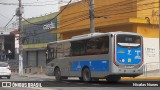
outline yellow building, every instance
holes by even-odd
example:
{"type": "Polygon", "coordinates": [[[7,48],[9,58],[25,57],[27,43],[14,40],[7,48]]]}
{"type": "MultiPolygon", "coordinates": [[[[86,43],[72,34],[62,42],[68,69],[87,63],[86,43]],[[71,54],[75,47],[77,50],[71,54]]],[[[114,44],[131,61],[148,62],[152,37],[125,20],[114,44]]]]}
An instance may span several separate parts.
{"type": "MultiPolygon", "coordinates": [[[[95,28],[96,32],[103,32],[118,31],[122,31],[133,32],[141,34],[144,38],[144,55],[145,63],[158,62],[159,62],[159,27],[158,29],[159,23],[159,16],[158,18],[159,10],[159,0],[94,0],[95,13],[95,17],[100,16],[108,16],[111,18],[95,18],[95,28]]],[[[89,0],[82,0],[82,1],[70,4],[60,15],[59,29],[51,32],[59,34],[59,39],[68,39],[74,36],[83,34],[90,33],[90,29],[89,10],[89,0]]],[[[61,10],[66,7],[64,5],[61,9],[61,10]]]]}
{"type": "MultiPolygon", "coordinates": [[[[95,13],[95,17],[98,16],[108,16],[111,18],[95,18],[95,24],[96,32],[103,32],[118,31],[122,31],[135,32],[141,34],[145,37],[150,37],[155,38],[159,37],[158,24],[159,19],[158,16],[158,0],[94,0],[95,13]]],[[[70,4],[60,15],[60,20],[59,24],[60,28],[58,30],[54,31],[52,32],[60,34],[60,39],[67,39],[72,37],[73,36],[83,34],[90,33],[90,29],[89,10],[89,0],[82,0],[82,1],[70,4]]],[[[64,6],[60,8],[62,9],[66,6],[64,6]]]]}

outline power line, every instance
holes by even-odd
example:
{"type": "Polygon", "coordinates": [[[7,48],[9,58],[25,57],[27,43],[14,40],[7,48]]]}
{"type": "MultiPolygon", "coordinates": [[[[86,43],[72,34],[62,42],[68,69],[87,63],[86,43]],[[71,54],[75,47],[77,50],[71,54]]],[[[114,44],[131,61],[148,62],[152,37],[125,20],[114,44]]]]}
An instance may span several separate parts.
{"type": "Polygon", "coordinates": [[[104,7],[104,8],[108,8],[107,7],[111,9],[111,8],[115,7],[116,9],[118,5],[118,7],[122,6],[125,6],[130,4],[134,4],[135,3],[136,4],[143,1],[147,1],[145,0],[137,0],[139,1],[135,0],[124,0],[126,1],[121,1],[121,3],[119,2],[108,5],[99,6],[99,8],[97,5],[96,9],[100,8],[100,9],[104,7]]]}
{"type": "Polygon", "coordinates": [[[22,5],[25,6],[47,6],[52,5],[50,6],[54,5],[57,5],[59,3],[55,3],[53,4],[47,4],[35,5],[22,5]]]}
{"type": "MultiPolygon", "coordinates": [[[[81,21],[88,19],[90,18],[88,17],[81,17],[74,19],[74,22],[72,22],[66,25],[60,26],[64,28],[65,27],[69,26],[73,24],[78,23],[81,21]]],[[[37,35],[46,33],[51,31],[52,30],[47,30],[49,31],[46,31],[32,35],[30,35],[26,36],[26,38],[30,36],[36,36],[37,35]]],[[[58,21],[57,23],[61,22],[62,21],[58,21]]],[[[64,23],[65,23],[65,22],[64,21],[64,23]]],[[[23,33],[24,33],[24,32],[23,31],[23,33]]]]}
{"type": "Polygon", "coordinates": [[[90,18],[88,17],[84,17],[86,18],[82,18],[78,19],[78,21],[73,22],[66,25],[61,26],[63,27],[63,28],[71,25],[79,22],[80,21],[86,20],[90,18]]]}
{"type": "Polygon", "coordinates": [[[22,18],[27,22],[30,24],[37,25],[43,25],[57,18],[68,6],[72,1],[73,0],[70,0],[64,8],[53,18],[43,23],[39,24],[33,23],[29,21],[23,17],[22,18]]]}
{"type": "MultiPolygon", "coordinates": [[[[98,10],[100,11],[96,11],[94,12],[101,13],[102,12],[103,14],[104,10],[98,10]]],[[[142,6],[150,4],[149,2],[148,4],[143,4],[138,6],[142,6]]],[[[75,19],[73,17],[71,18],[73,19],[69,18],[67,19],[69,20],[72,19],[71,20],[75,19]]],[[[79,12],[74,13],[74,14],[79,13],[84,11],[81,11],[79,12]]],[[[130,8],[128,7],[126,7],[126,10],[130,8]]],[[[117,11],[115,10],[109,10],[110,11],[117,11]]],[[[68,14],[66,15],[64,16],[68,16],[68,14]]],[[[117,13],[114,14],[115,16],[117,13]]],[[[77,15],[75,18],[78,17],[77,15]]],[[[120,9],[125,9],[123,8],[122,8],[120,9]]],[[[130,1],[130,3],[131,3],[131,2],[130,1]]],[[[133,3],[133,2],[132,1],[132,3],[133,3]]],[[[155,1],[155,3],[156,3],[156,2],[155,1]]],[[[106,8],[105,7],[105,9],[106,9],[106,8]]],[[[118,11],[119,11],[119,10],[118,9],[118,11]]],[[[70,15],[71,14],[69,14],[69,15],[70,15]]],[[[108,10],[107,10],[107,11],[108,11],[108,10]]],[[[112,15],[113,15],[113,14],[112,14],[112,15]]]]}
{"type": "MultiPolygon", "coordinates": [[[[85,19],[90,17],[85,15],[82,17],[74,18],[74,19],[67,21],[63,21],[63,22],[60,20],[61,21],[57,21],[57,24],[61,22],[62,23],[66,23],[67,22],[74,21],[74,23],[78,23],[79,21],[80,20],[85,18],[85,19]]],[[[60,26],[62,27],[66,27],[68,24],[66,25],[60,26]]],[[[72,22],[71,24],[73,24],[72,22]]],[[[69,24],[70,25],[70,23],[69,24]]]]}
{"type": "MultiPolygon", "coordinates": [[[[45,2],[31,2],[31,3],[23,3],[23,4],[33,4],[36,3],[37,4],[37,3],[51,3],[51,2],[55,2],[56,0],[53,1],[45,1],[45,2]]],[[[58,0],[57,1],[58,1],[58,0]]]]}
{"type": "MultiPolygon", "coordinates": [[[[115,15],[128,13],[138,11],[146,10],[146,9],[142,9],[140,10],[136,10],[132,11],[134,10],[125,12],[110,14],[112,15],[115,15]]],[[[74,21],[76,19],[72,17],[72,20],[70,17],[68,20],[62,21],[61,22],[63,23],[71,21],[74,21]],[[69,20],[69,19],[70,19],[71,20],[69,20]]],[[[73,24],[77,22],[76,20],[75,22],[74,22],[70,24],[64,25],[66,26],[65,27],[73,24]]],[[[147,9],[151,9],[152,8],[147,8],[147,9]]],[[[145,5],[147,4],[143,4],[141,5],[145,5]]],[[[156,7],[151,7],[154,8],[156,7]]],[[[60,26],[63,27],[64,27],[64,26],[60,26]]],[[[77,15],[76,17],[78,17],[77,15]]],[[[43,33],[45,33],[44,31],[43,33]]]]}
{"type": "MultiPolygon", "coordinates": [[[[131,4],[138,3],[142,1],[146,1],[144,0],[137,0],[139,1],[135,0],[134,1],[132,0],[133,1],[127,0],[128,1],[130,1],[126,3],[126,1],[123,1],[121,3],[117,2],[119,3],[115,3],[110,5],[106,5],[98,7],[95,8],[95,12],[98,12],[98,10],[102,10],[103,6],[105,11],[106,9],[107,11],[114,8],[118,6],[120,7],[121,6],[126,6],[124,7],[129,8],[125,5],[131,4]]],[[[78,13],[80,13],[88,11],[88,10],[79,11],[81,10],[77,11],[79,12],[75,12],[65,15],[66,16],[78,13]]],[[[137,6],[148,5],[146,4],[138,4],[140,5],[135,5],[135,8],[137,6]]],[[[87,1],[89,0],[86,0],[87,4],[88,2],[87,1]]],[[[154,3],[149,3],[152,4],[154,3]]],[[[119,9],[118,7],[117,9],[119,9]]],[[[156,3],[156,2],[155,1],[155,3],[156,3]]],[[[132,5],[132,7],[133,7],[133,6],[132,5]]],[[[114,11],[114,10],[113,9],[113,11],[114,11]]]]}
{"type": "Polygon", "coordinates": [[[90,5],[90,4],[89,0],[85,0],[85,1],[88,5],[89,7],[90,5]]]}
{"type": "MultiPolygon", "coordinates": [[[[55,3],[52,2],[56,2],[54,1],[46,1],[44,2],[37,2],[27,3],[23,3],[22,7],[23,6],[43,6],[54,5],[58,5],[59,3],[60,2],[56,3],[55,3]],[[43,3],[44,4],[39,4],[39,3],[43,3]],[[53,3],[54,4],[51,4],[51,2],[53,3]]],[[[0,5],[13,5],[18,6],[18,3],[0,3],[0,5]]],[[[63,3],[65,3],[64,1],[63,3]]],[[[61,1],[61,3],[62,3],[62,2],[61,1]]]]}
{"type": "Polygon", "coordinates": [[[0,13],[1,16],[9,20],[9,18],[0,13]]]}
{"type": "MultiPolygon", "coordinates": [[[[108,11],[112,11],[116,13],[117,11],[122,11],[120,9],[117,9],[117,8],[112,8],[115,7],[114,5],[113,7],[108,7],[103,9],[101,9],[98,11],[97,7],[95,11],[96,13],[99,14],[99,13],[104,13],[106,9],[109,14],[110,12],[108,12],[108,11]],[[116,9],[117,9],[117,10],[116,9]]],[[[132,7],[129,7],[125,5],[128,5],[128,4],[134,4],[135,3],[135,1],[134,2],[133,1],[128,3],[121,4],[120,6],[125,6],[121,8],[121,9],[123,9],[123,11],[126,11],[126,10],[131,10],[132,8],[135,9],[133,8],[133,5],[132,5],[132,7]],[[124,9],[126,9],[124,10],[124,9]]],[[[146,4],[140,4],[138,6],[137,5],[134,5],[136,7],[137,6],[138,7],[146,6],[151,4],[154,4],[158,2],[146,3],[146,4]]],[[[82,13],[82,12],[85,12],[89,10],[83,10],[84,11],[74,12],[74,13],[71,13],[64,16],[72,15],[72,14],[82,13]]],[[[119,5],[116,5],[116,6],[119,6],[119,5]]],[[[143,0],[141,0],[142,2],[143,0]]],[[[111,5],[112,6],[112,5],[111,5]]],[[[145,7],[146,8],[146,7],[145,7]]]]}
{"type": "MultiPolygon", "coordinates": [[[[52,4],[24,4],[21,6],[44,6],[53,5],[57,5],[59,3],[54,3],[52,4]]],[[[0,3],[0,5],[11,5],[18,6],[18,4],[16,3],[0,3]]]]}
{"type": "MultiPolygon", "coordinates": [[[[86,18],[81,18],[78,20],[69,24],[63,26],[61,27],[66,27],[79,22],[84,20],[89,19],[88,17],[86,18]]],[[[49,31],[46,31],[32,35],[29,35],[24,38],[27,38],[31,36],[35,36],[49,32],[51,32],[51,30],[47,30],[49,31]]]]}
{"type": "MultiPolygon", "coordinates": [[[[141,11],[149,9],[157,8],[159,7],[147,7],[144,9],[139,9],[127,11],[117,13],[109,14],[111,16],[112,15],[116,15],[129,13],[134,12],[141,11]]],[[[99,12],[101,11],[95,13],[103,13],[103,11],[99,12]]],[[[117,11],[118,11],[118,10],[117,9],[117,11]]]]}
{"type": "Polygon", "coordinates": [[[5,26],[6,28],[11,21],[12,21],[15,16],[14,14],[13,16],[10,20],[5,26]]]}
{"type": "MultiPolygon", "coordinates": [[[[104,8],[105,10],[102,9],[98,11],[96,10],[95,12],[98,14],[100,14],[100,13],[104,13],[106,9],[107,9],[108,13],[111,13],[112,16],[114,14],[116,15],[117,14],[117,11],[126,12],[133,10],[134,8],[132,9],[133,6],[131,7],[126,6],[126,3],[125,4],[123,4],[124,7],[119,8],[118,10],[117,8],[113,8],[113,7],[111,8],[112,10],[109,9],[109,8],[104,8]],[[113,12],[112,11],[113,11],[113,12]],[[111,12],[112,12],[112,13],[111,12]]],[[[65,15],[66,18],[68,16],[72,14],[82,13],[82,15],[87,15],[88,14],[88,12],[85,12],[86,10],[83,11],[80,11],[75,13],[75,12],[74,13],[70,13],[70,14],[65,15]],[[86,14],[83,14],[86,13],[86,14]],[[83,13],[84,12],[84,13],[83,13]]],[[[64,19],[62,21],[68,21],[68,20],[73,20],[74,18],[79,17],[80,15],[79,16],[75,16],[76,17],[68,18],[64,20],[64,19]]],[[[148,5],[152,3],[148,3],[148,4],[139,4],[139,6],[138,7],[145,6],[145,5],[148,5]]],[[[133,2],[132,3],[130,2],[131,5],[133,2]]],[[[148,8],[148,7],[145,7],[145,8],[148,8]]],[[[129,4],[128,2],[127,4],[129,4]]],[[[108,15],[110,15],[108,14],[108,15]]],[[[135,1],[134,1],[135,2],[135,1]]],[[[156,3],[156,2],[155,2],[156,3]]],[[[136,9],[137,10],[137,9],[136,9]]],[[[88,10],[87,10],[88,11],[88,10]]]]}
{"type": "MultiPolygon", "coordinates": [[[[57,21],[57,24],[70,22],[72,21],[76,21],[82,18],[89,18],[89,15],[87,14],[83,14],[85,15],[81,15],[67,19],[63,20],[57,21]]],[[[40,24],[39,26],[41,26],[40,24]]],[[[62,26],[61,25],[61,27],[62,27],[62,26]]]]}
{"type": "Polygon", "coordinates": [[[78,18],[76,17],[89,17],[89,14],[87,13],[85,14],[80,15],[70,18],[64,19],[60,21],[61,23],[73,21],[76,19],[78,18]]]}
{"type": "Polygon", "coordinates": [[[80,2],[81,4],[82,5],[88,8],[89,9],[90,9],[89,6],[90,5],[88,1],[87,4],[87,5],[83,2],[82,1],[80,2]]]}
{"type": "Polygon", "coordinates": [[[5,2],[9,0],[3,0],[5,1],[1,0],[1,2],[5,2]]]}
{"type": "MultiPolygon", "coordinates": [[[[142,10],[146,10],[146,9],[141,9],[141,10],[135,10],[133,11],[132,9],[131,11],[127,11],[127,12],[115,13],[110,15],[125,14],[125,13],[135,12],[135,11],[142,11],[142,10]]],[[[76,21],[71,23],[60,27],[66,27],[78,22],[77,21],[73,19],[76,19],[72,17],[72,19],[70,21],[76,21]]],[[[142,4],[138,6],[140,6],[143,5],[144,6],[144,5],[148,5],[148,4],[142,4]]],[[[65,20],[64,22],[70,22],[68,20],[65,20]]],[[[147,7],[147,9],[152,9],[147,7]]],[[[46,32],[39,33],[42,34],[46,32]]],[[[156,8],[156,7],[152,7],[152,8],[156,8]]],[[[48,32],[50,32],[49,30],[48,32]]],[[[39,34],[36,34],[39,35],[39,34]]],[[[153,2],[152,2],[153,3],[153,2]]],[[[150,4],[150,3],[149,4],[150,4]]],[[[82,11],[83,12],[83,11],[82,11]]],[[[83,15],[82,16],[83,16],[83,15]]],[[[82,18],[81,18],[82,19],[82,18]]],[[[81,21],[81,20],[80,20],[81,21]]],[[[61,21],[62,22],[62,21],[61,21]]]]}
{"type": "MultiPolygon", "coordinates": [[[[133,8],[134,10],[133,6],[138,7],[140,7],[154,4],[159,3],[157,2],[153,2],[151,3],[142,4],[136,5],[129,6],[131,7],[125,6],[129,3],[121,5],[117,5],[119,6],[123,6],[126,7],[121,9],[128,9],[133,8]]],[[[114,6],[112,7],[106,7],[102,9],[99,9],[99,11],[98,10],[94,10],[97,12],[103,12],[106,10],[109,11],[116,11],[113,9],[117,9],[119,12],[120,10],[120,8],[118,8],[118,9],[113,7],[116,7],[114,6]]],[[[131,4],[131,3],[130,2],[130,4],[131,4]]]]}
{"type": "MultiPolygon", "coordinates": [[[[127,11],[118,13],[110,14],[113,15],[124,14],[132,12],[141,11],[154,8],[158,8],[156,7],[146,7],[148,8],[135,10],[127,11]]],[[[73,19],[70,20],[71,22],[72,20],[73,19]]],[[[69,19],[67,20],[69,21],[69,19]]]]}
{"type": "MultiPolygon", "coordinates": [[[[146,9],[137,10],[133,10],[124,12],[112,14],[110,14],[110,16],[113,15],[117,15],[129,13],[140,11],[151,9],[156,8],[158,8],[158,5],[157,7],[145,8],[146,9]]],[[[98,23],[104,23],[102,22],[104,21],[100,22],[98,23]]],[[[104,14],[104,16],[105,16],[105,15],[104,14]]]]}

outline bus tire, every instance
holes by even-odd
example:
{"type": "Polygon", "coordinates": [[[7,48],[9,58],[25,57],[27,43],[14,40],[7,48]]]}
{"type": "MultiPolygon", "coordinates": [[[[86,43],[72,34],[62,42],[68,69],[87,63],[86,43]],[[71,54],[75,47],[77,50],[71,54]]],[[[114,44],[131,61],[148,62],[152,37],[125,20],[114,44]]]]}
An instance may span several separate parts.
{"type": "Polygon", "coordinates": [[[98,82],[99,80],[99,78],[92,78],[91,81],[93,81],[98,82]]]}
{"type": "Polygon", "coordinates": [[[80,79],[78,80],[83,81],[83,78],[81,77],[78,78],[80,79]]]}
{"type": "Polygon", "coordinates": [[[88,69],[87,67],[83,69],[82,74],[83,81],[87,82],[91,81],[91,73],[89,69],[89,67],[88,69]]]}
{"type": "Polygon", "coordinates": [[[65,80],[69,78],[67,77],[61,77],[61,80],[65,80]]]}
{"type": "Polygon", "coordinates": [[[109,82],[118,82],[121,78],[122,77],[116,76],[109,76],[105,79],[109,82]]]}
{"type": "Polygon", "coordinates": [[[56,68],[54,72],[55,77],[56,81],[61,81],[62,80],[61,73],[60,69],[58,68],[56,68]]]}

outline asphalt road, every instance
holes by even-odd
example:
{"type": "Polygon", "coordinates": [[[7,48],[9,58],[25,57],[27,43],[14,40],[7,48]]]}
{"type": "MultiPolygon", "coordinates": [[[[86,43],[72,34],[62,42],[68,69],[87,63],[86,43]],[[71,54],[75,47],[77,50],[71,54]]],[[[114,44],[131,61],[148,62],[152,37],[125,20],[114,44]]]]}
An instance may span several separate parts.
{"type": "MultiPolygon", "coordinates": [[[[27,77],[23,76],[21,77],[17,75],[12,75],[11,79],[8,79],[4,78],[0,79],[0,82],[11,82],[13,86],[11,87],[0,87],[0,89],[1,90],[150,90],[154,88],[154,90],[160,90],[160,81],[121,81],[116,83],[112,83],[104,81],[94,82],[84,82],[77,80],[72,80],[56,81],[53,79],[48,79],[41,77],[27,77]],[[38,83],[37,85],[38,87],[32,87],[35,86],[27,83],[38,83]],[[16,83],[23,83],[23,87],[22,89],[22,85],[18,86],[17,86],[18,84],[16,83]],[[24,86],[26,83],[26,87],[24,86]],[[159,87],[156,86],[157,84],[159,87]],[[14,82],[14,86],[13,84],[14,82]],[[152,86],[153,84],[154,86],[152,86]],[[151,86],[148,86],[149,85],[151,86]]],[[[0,85],[1,86],[2,84],[0,85]]]]}

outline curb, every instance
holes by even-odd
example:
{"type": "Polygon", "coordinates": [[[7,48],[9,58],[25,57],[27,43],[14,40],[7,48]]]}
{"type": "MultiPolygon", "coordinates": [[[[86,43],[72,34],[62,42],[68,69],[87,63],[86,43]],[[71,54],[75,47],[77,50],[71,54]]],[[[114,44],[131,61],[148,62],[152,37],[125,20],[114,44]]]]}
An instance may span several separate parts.
{"type": "Polygon", "coordinates": [[[135,81],[133,80],[160,80],[160,76],[142,76],[140,77],[134,77],[136,78],[132,77],[122,77],[121,80],[127,80],[127,81],[131,80],[135,81]]]}
{"type": "Polygon", "coordinates": [[[30,78],[41,78],[50,79],[54,79],[54,77],[52,76],[48,76],[36,74],[37,75],[23,75],[30,78]]]}

